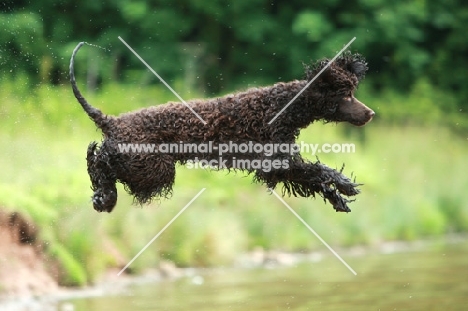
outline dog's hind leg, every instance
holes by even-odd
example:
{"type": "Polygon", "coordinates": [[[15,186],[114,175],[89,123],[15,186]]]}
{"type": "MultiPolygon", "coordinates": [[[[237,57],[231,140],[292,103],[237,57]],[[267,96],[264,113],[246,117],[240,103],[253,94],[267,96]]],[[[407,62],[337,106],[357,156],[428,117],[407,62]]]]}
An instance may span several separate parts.
{"type": "Polygon", "coordinates": [[[106,152],[104,147],[98,148],[97,143],[93,142],[88,146],[87,157],[88,173],[90,177],[92,185],[91,189],[94,191],[92,198],[94,209],[99,212],[111,212],[116,204],[117,200],[116,177],[111,168],[109,153],[106,152]]]}

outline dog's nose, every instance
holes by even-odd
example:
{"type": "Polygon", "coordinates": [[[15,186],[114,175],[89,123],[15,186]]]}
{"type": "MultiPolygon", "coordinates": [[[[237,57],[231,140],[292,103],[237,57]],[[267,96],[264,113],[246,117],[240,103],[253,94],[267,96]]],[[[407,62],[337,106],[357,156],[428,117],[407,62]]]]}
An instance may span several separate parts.
{"type": "Polygon", "coordinates": [[[376,113],[372,110],[368,111],[368,114],[371,119],[375,114],[376,113]]]}

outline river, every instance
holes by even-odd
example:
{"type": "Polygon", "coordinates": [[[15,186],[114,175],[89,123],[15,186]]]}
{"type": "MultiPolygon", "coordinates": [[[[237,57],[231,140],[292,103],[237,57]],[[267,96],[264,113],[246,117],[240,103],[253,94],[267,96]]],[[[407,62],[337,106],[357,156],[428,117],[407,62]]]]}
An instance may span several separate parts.
{"type": "Polygon", "coordinates": [[[353,274],[332,254],[325,255],[322,260],[311,262],[304,262],[287,267],[239,269],[230,268],[222,269],[198,270],[193,276],[167,281],[137,283],[113,294],[61,301],[58,310],[91,311],[167,310],[176,311],[233,310],[357,310],[468,310],[468,241],[461,241],[448,243],[442,242],[403,244],[407,247],[391,245],[378,251],[344,252],[343,258],[358,274],[353,274]]]}

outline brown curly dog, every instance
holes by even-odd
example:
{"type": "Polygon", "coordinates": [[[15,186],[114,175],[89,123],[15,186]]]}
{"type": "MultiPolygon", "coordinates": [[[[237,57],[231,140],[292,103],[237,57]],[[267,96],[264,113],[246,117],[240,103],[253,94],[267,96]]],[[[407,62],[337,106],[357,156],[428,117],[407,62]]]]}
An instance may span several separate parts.
{"type": "MultiPolygon", "coordinates": [[[[127,191],[141,204],[146,203],[157,197],[168,197],[172,192],[176,170],[176,163],[185,164],[195,160],[217,161],[221,154],[193,149],[186,152],[145,152],[141,150],[121,150],[124,145],[152,144],[156,149],[168,143],[197,145],[210,143],[214,151],[226,143],[241,145],[293,145],[301,129],[318,120],[329,122],[347,122],[360,127],[372,119],[374,112],[354,97],[354,92],[368,69],[364,58],[357,54],[346,53],[338,58],[280,114],[280,111],[329,63],[326,59],[306,67],[306,79],[278,83],[271,86],[256,88],[218,98],[190,100],[187,105],[173,102],[123,114],[117,117],[106,115],[89,104],[77,88],[74,75],[74,57],[83,43],[79,43],[73,52],[70,64],[70,79],[74,94],[85,111],[103,133],[103,140],[100,146],[95,141],[90,144],[87,151],[88,171],[94,192],[92,199],[94,210],[111,212],[117,201],[116,181],[122,183],[127,191]],[[207,123],[202,122],[198,116],[207,123]]],[[[218,168],[242,170],[254,174],[254,180],[274,189],[279,182],[283,184],[283,194],[306,197],[320,195],[331,203],[336,211],[349,212],[348,201],[342,195],[353,196],[359,193],[357,184],[342,174],[342,170],[334,170],[318,162],[311,162],[303,159],[298,151],[291,152],[277,149],[271,153],[247,151],[243,152],[236,148],[223,152],[224,162],[218,168]],[[236,165],[241,160],[257,164],[274,163],[269,169],[253,165],[236,165]]]]}

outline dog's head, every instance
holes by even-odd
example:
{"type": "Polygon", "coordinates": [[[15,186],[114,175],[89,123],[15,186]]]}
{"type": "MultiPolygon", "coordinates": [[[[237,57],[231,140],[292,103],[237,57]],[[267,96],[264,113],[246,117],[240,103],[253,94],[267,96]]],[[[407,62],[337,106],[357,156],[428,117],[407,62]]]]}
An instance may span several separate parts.
{"type": "Polygon", "coordinates": [[[327,67],[329,60],[325,59],[318,62],[312,67],[306,67],[306,77],[309,81],[315,78],[311,85],[311,91],[320,93],[320,98],[323,98],[320,102],[322,114],[322,119],[328,122],[348,122],[357,126],[363,126],[372,119],[376,113],[354,97],[354,93],[357,88],[360,81],[363,80],[368,69],[366,61],[361,55],[345,52],[327,67]]]}

